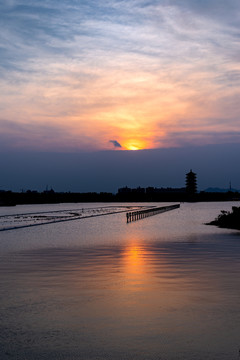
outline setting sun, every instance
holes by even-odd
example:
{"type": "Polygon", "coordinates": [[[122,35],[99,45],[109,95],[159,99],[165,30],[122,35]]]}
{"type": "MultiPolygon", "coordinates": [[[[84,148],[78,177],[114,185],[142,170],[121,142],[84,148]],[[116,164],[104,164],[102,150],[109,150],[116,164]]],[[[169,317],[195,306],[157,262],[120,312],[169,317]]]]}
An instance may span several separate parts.
{"type": "Polygon", "coordinates": [[[125,141],[122,141],[123,147],[127,150],[133,151],[147,149],[147,148],[151,147],[151,143],[150,145],[147,141],[140,139],[140,136],[144,137],[145,136],[139,133],[139,139],[130,140],[132,139],[130,139],[125,141]]]}
{"type": "Polygon", "coordinates": [[[134,150],[132,151],[139,150],[141,149],[139,147],[134,145],[130,145],[128,148],[128,150],[134,150]]]}

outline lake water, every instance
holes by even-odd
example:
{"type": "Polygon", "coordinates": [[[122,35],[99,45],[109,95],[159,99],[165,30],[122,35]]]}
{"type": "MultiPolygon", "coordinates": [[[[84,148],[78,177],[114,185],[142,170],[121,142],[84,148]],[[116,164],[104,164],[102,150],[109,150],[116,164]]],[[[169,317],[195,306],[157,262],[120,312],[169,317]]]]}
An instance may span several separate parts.
{"type": "MultiPolygon", "coordinates": [[[[178,209],[127,224],[125,213],[120,213],[0,232],[0,359],[27,360],[106,360],[240,360],[240,231],[221,229],[203,224],[212,220],[223,210],[230,210],[232,206],[240,206],[238,202],[228,203],[185,203],[178,209]]],[[[0,208],[0,215],[6,215],[65,210],[76,211],[82,208],[88,211],[115,204],[58,204],[48,205],[19,206],[11,208],[0,208]]],[[[167,204],[148,204],[158,206],[167,204]]]]}

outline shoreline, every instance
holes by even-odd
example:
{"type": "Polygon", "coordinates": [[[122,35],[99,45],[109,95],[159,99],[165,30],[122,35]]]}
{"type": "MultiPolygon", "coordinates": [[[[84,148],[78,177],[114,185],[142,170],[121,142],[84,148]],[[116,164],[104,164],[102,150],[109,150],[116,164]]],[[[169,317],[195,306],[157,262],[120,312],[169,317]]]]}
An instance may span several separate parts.
{"type": "Polygon", "coordinates": [[[233,206],[232,208],[232,212],[222,210],[220,215],[214,220],[208,223],[205,224],[207,225],[212,225],[217,226],[220,228],[225,228],[229,229],[240,230],[240,207],[233,206]]]}
{"type": "Polygon", "coordinates": [[[64,193],[51,191],[42,193],[33,191],[19,192],[5,191],[7,192],[0,192],[0,207],[12,207],[18,205],[35,205],[40,204],[79,203],[117,203],[142,202],[140,203],[149,202],[187,202],[191,203],[198,202],[217,202],[240,201],[240,194],[231,192],[223,193],[211,193],[201,192],[190,196],[186,193],[157,193],[153,195],[150,195],[146,193],[117,194],[109,193],[97,193],[93,192],[85,193],[64,193]]]}

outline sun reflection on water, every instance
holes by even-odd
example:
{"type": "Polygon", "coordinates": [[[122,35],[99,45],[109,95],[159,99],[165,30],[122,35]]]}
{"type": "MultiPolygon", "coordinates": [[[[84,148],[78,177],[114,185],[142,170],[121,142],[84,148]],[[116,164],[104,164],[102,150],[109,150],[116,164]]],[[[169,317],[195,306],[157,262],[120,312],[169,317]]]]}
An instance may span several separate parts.
{"type": "Polygon", "coordinates": [[[144,259],[146,255],[146,249],[136,244],[132,244],[126,248],[123,254],[123,259],[126,273],[133,274],[140,274],[144,273],[145,260],[144,259]]]}

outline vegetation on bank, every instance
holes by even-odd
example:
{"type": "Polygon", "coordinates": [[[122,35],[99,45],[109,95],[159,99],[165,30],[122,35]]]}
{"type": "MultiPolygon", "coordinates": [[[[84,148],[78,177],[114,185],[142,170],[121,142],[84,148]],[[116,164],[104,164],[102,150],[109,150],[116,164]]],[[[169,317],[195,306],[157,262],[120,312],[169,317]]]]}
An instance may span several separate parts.
{"type": "Polygon", "coordinates": [[[166,190],[161,192],[148,192],[144,191],[140,188],[130,192],[119,192],[116,194],[105,192],[98,193],[94,192],[82,193],[62,192],[62,193],[52,190],[41,192],[33,191],[29,190],[24,192],[0,191],[0,206],[11,206],[21,204],[42,204],[65,203],[97,202],[198,202],[221,201],[227,201],[240,200],[240,193],[236,192],[216,193],[203,192],[192,194],[182,191],[179,192],[166,190]]]}
{"type": "Polygon", "coordinates": [[[234,206],[233,208],[232,206],[232,211],[226,211],[222,210],[220,215],[213,221],[209,223],[206,224],[208,225],[215,225],[219,227],[224,228],[235,229],[240,230],[240,207],[238,207],[234,206]]]}

